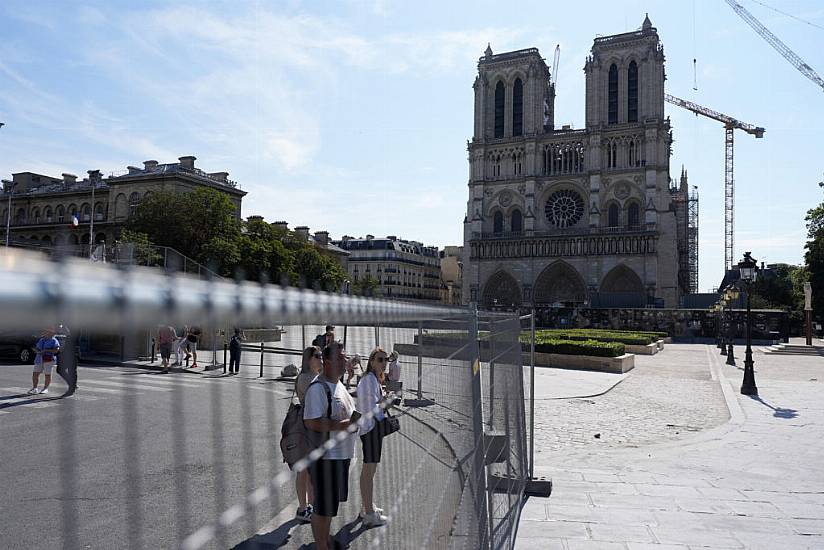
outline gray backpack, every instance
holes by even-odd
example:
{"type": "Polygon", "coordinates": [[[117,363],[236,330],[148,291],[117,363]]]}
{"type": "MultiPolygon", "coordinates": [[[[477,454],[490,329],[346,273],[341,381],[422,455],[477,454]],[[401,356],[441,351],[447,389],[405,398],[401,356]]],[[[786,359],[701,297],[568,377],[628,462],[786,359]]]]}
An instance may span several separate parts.
{"type": "MultiPolygon", "coordinates": [[[[280,446],[284,461],[292,468],[296,462],[306,457],[313,450],[323,443],[320,434],[305,427],[303,419],[303,407],[298,403],[293,402],[289,408],[282,424],[280,446]]],[[[332,410],[332,394],[327,385],[316,377],[309,386],[319,383],[323,386],[326,392],[328,402],[326,414],[326,418],[331,418],[332,410]]]]}

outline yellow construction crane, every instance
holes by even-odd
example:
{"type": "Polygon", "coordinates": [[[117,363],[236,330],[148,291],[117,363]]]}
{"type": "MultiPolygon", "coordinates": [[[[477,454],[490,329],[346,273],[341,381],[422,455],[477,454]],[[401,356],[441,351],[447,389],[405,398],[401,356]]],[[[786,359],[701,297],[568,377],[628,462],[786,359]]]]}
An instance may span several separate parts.
{"type": "Polygon", "coordinates": [[[734,257],[734,172],[733,168],[734,154],[734,129],[742,130],[758,138],[762,138],[765,131],[764,127],[758,127],[717,112],[713,110],[669,94],[665,94],[665,101],[677,105],[694,113],[723,123],[725,130],[725,257],[724,267],[725,272],[732,268],[734,257]]]}

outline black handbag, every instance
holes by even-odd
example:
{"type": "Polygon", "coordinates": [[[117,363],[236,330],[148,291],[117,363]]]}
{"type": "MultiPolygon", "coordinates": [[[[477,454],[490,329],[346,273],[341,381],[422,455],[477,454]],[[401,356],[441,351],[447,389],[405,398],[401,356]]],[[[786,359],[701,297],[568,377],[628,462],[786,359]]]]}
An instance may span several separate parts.
{"type": "Polygon", "coordinates": [[[388,410],[386,410],[384,419],[380,421],[379,425],[381,432],[381,436],[384,437],[400,430],[400,423],[398,418],[391,416],[388,410]]]}

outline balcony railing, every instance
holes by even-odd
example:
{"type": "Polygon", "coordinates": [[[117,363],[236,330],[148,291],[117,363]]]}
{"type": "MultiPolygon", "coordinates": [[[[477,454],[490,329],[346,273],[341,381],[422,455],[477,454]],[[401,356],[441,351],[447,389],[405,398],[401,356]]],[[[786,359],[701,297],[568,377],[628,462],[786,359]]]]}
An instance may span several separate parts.
{"type": "Polygon", "coordinates": [[[627,227],[617,227],[571,228],[560,229],[538,230],[527,230],[519,232],[472,232],[472,240],[505,239],[514,239],[536,237],[559,237],[614,234],[634,234],[654,231],[656,227],[635,226],[627,227]]]}

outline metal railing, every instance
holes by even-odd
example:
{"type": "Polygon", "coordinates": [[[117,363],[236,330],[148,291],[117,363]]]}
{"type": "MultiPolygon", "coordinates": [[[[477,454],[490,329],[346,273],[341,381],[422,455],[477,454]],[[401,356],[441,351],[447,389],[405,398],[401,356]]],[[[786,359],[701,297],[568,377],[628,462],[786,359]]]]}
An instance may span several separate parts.
{"type": "MultiPolygon", "coordinates": [[[[521,338],[523,319],[507,314],[306,291],[272,285],[197,279],[140,267],[118,268],[70,259],[55,262],[15,250],[0,253],[0,329],[67,325],[78,331],[121,335],[123,350],[157,324],[179,326],[196,320],[209,327],[282,327],[281,342],[248,344],[242,353],[258,352],[260,373],[246,368],[238,378],[215,373],[201,394],[193,375],[168,377],[168,400],[152,400],[139,392],[135,376],[125,376],[108,386],[136,384],[122,399],[107,406],[109,422],[122,418],[122,430],[103,447],[82,427],[92,420],[83,400],[61,400],[55,439],[43,438],[16,452],[33,453],[29,460],[5,462],[10,446],[0,449],[0,459],[10,479],[18,475],[17,466],[58,451],[61,467],[45,475],[45,498],[55,500],[60,519],[53,528],[40,523],[35,500],[22,500],[14,490],[0,497],[0,505],[22,509],[15,522],[5,521],[0,546],[35,546],[45,537],[59,536],[65,549],[92,543],[107,547],[245,548],[261,543],[293,547],[312,543],[312,530],[294,527],[294,473],[283,465],[279,448],[280,428],[290,401],[294,382],[262,377],[264,368],[278,366],[278,356],[289,362],[330,323],[343,330],[348,355],[361,354],[363,370],[370,352],[377,347],[399,353],[400,383],[406,391],[393,413],[401,419],[401,432],[386,439],[374,486],[375,499],[388,517],[386,526],[366,530],[354,522],[361,500],[358,488],[361,465],[359,443],[349,473],[349,496],[333,523],[333,535],[350,548],[513,549],[531,465],[529,446],[531,380],[525,380],[521,338]],[[77,496],[111,489],[122,486],[121,498],[87,502],[79,512],[77,496]],[[168,438],[148,435],[160,420],[168,426],[168,438]],[[152,462],[162,455],[169,465],[160,479],[152,462]],[[99,518],[128,518],[102,530],[99,518]],[[114,477],[98,480],[101,470],[110,471],[114,477]],[[153,502],[166,497],[175,509],[153,502]],[[199,407],[194,418],[187,406],[199,407]],[[172,411],[161,419],[163,406],[172,411]]],[[[293,466],[296,473],[308,469],[328,449],[344,443],[351,434],[338,432],[323,446],[293,466]]],[[[84,385],[82,375],[77,397],[82,399],[84,385]]],[[[14,414],[34,413],[39,409],[24,409],[14,414]]],[[[367,419],[379,411],[362,411],[367,419]]],[[[100,372],[91,368],[83,377],[100,372]]]]}

